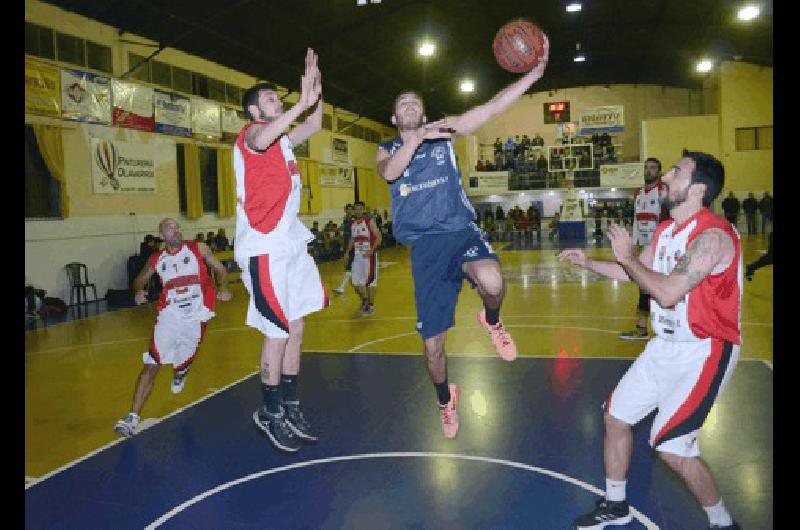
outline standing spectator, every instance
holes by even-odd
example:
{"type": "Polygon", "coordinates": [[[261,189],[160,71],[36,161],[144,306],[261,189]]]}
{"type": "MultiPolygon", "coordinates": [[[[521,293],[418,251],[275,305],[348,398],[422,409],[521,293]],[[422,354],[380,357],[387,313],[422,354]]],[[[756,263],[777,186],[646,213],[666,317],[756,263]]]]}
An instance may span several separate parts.
{"type": "Polygon", "coordinates": [[[757,235],[757,226],[756,215],[758,208],[758,203],[752,192],[748,194],[748,196],[742,203],[742,207],[746,217],[747,229],[748,235],[757,235]]]}
{"type": "Polygon", "coordinates": [[[773,217],[773,200],[769,193],[770,192],[765,192],[762,198],[759,202],[759,209],[761,213],[762,221],[762,234],[766,234],[766,227],[769,221],[772,221],[773,217]]]}
{"type": "Polygon", "coordinates": [[[495,216],[495,220],[499,222],[499,221],[503,221],[505,219],[505,215],[503,210],[501,206],[499,204],[496,209],[495,216]]]}
{"type": "Polygon", "coordinates": [[[224,251],[229,250],[230,244],[226,236],[224,227],[219,229],[215,238],[216,246],[218,251],[224,251]]]}
{"type": "Polygon", "coordinates": [[[196,235],[195,242],[200,242],[205,243],[204,236],[205,235],[201,232],[196,235]]]}
{"type": "Polygon", "coordinates": [[[735,227],[736,227],[740,205],[740,201],[734,195],[733,191],[729,191],[729,196],[722,201],[721,206],[723,210],[725,218],[735,227]]]}
{"type": "Polygon", "coordinates": [[[560,213],[556,212],[554,216],[551,220],[549,224],[549,240],[553,240],[557,237],[558,233],[558,227],[560,219],[560,213]]]}
{"type": "Polygon", "coordinates": [[[509,214],[504,221],[504,233],[508,238],[508,240],[511,240],[511,236],[515,229],[515,223],[513,217],[509,214]]]}
{"type": "Polygon", "coordinates": [[[543,147],[544,145],[544,141],[540,134],[536,132],[535,136],[532,141],[532,145],[535,146],[543,147]]]}
{"type": "Polygon", "coordinates": [[[213,231],[209,231],[206,235],[206,243],[212,251],[216,251],[218,250],[216,246],[216,237],[213,231]]]}
{"type": "Polygon", "coordinates": [[[495,158],[498,155],[502,155],[503,151],[503,142],[499,139],[501,138],[497,137],[493,145],[495,158]]]}
{"type": "Polygon", "coordinates": [[[513,157],[516,144],[512,137],[510,135],[504,145],[504,153],[507,158],[513,157]]]}
{"type": "Polygon", "coordinates": [[[753,275],[755,271],[767,265],[773,265],[773,230],[771,229],[768,240],[768,248],[766,254],[761,257],[756,261],[746,266],[745,278],[749,281],[752,281],[753,275]]]}

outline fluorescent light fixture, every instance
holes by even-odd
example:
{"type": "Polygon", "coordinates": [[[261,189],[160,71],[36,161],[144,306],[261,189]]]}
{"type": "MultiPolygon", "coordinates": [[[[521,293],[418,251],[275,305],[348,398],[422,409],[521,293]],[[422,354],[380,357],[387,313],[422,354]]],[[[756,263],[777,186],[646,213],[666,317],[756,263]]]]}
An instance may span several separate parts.
{"type": "Polygon", "coordinates": [[[461,82],[460,87],[461,92],[466,93],[470,93],[474,91],[475,87],[474,82],[471,80],[465,80],[461,82]]]}
{"type": "Polygon", "coordinates": [[[571,13],[572,12],[576,12],[581,11],[582,7],[581,3],[579,2],[570,2],[570,3],[566,5],[566,11],[571,13]]]}
{"type": "Polygon", "coordinates": [[[357,0],[357,6],[360,6],[367,5],[367,0],[357,0]]]}
{"type": "Polygon", "coordinates": [[[373,4],[380,4],[381,2],[381,0],[371,0],[369,1],[373,4]]]}
{"type": "Polygon", "coordinates": [[[574,62],[585,62],[586,58],[584,54],[579,54],[574,57],[574,62]]]}
{"type": "Polygon", "coordinates": [[[705,73],[709,72],[713,69],[714,63],[709,59],[701,59],[696,65],[696,71],[699,73],[705,73]]]}
{"type": "Polygon", "coordinates": [[[611,188],[611,192],[615,192],[618,190],[615,188],[611,188]]]}
{"type": "Polygon", "coordinates": [[[744,21],[750,21],[758,17],[760,13],[760,7],[753,5],[748,5],[743,7],[738,11],[737,16],[739,20],[744,21]]]}
{"type": "Polygon", "coordinates": [[[435,52],[435,45],[430,42],[424,42],[419,48],[418,52],[420,56],[427,57],[432,56],[435,52]]]}

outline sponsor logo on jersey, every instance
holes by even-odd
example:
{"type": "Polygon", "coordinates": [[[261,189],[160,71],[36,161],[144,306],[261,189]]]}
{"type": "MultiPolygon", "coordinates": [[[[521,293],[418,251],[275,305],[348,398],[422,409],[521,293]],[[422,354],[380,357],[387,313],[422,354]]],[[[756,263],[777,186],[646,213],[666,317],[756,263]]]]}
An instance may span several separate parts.
{"type": "Polygon", "coordinates": [[[434,147],[431,151],[431,156],[436,159],[436,165],[443,165],[445,162],[445,157],[446,153],[444,147],[439,145],[434,147]]]}
{"type": "Polygon", "coordinates": [[[187,264],[191,261],[190,260],[189,256],[185,256],[183,260],[184,265],[185,264],[187,264]]]}
{"type": "Polygon", "coordinates": [[[465,258],[466,257],[472,258],[477,257],[478,253],[478,246],[474,246],[470,248],[464,253],[465,258]]]}

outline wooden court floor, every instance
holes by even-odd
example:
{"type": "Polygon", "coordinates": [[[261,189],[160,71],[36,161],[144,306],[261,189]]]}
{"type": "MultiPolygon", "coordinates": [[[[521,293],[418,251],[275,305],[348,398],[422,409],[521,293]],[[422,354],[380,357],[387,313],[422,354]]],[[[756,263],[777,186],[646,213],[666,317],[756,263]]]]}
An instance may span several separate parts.
{"type": "MultiPolygon", "coordinates": [[[[111,312],[25,332],[25,482],[34,481],[119,438],[111,427],[129,410],[133,387],[142,364],[141,356],[148,346],[156,312],[152,304],[111,312]]],[[[496,244],[507,286],[502,318],[516,340],[521,356],[556,357],[610,357],[633,358],[644,348],[644,342],[623,342],[616,335],[633,327],[638,291],[634,284],[606,280],[557,261],[553,250],[504,251],[496,244]]],[[[376,352],[388,355],[422,351],[420,340],[415,330],[415,311],[408,249],[397,248],[381,251],[376,312],[370,317],[358,317],[358,298],[350,288],[344,296],[332,292],[342,275],[343,262],[323,263],[319,267],[331,297],[331,307],[307,318],[304,350],[327,353],[376,352]]],[[[248,297],[241,283],[230,286],[235,298],[229,303],[219,303],[183,393],[174,396],[169,390],[171,370],[163,369],[141,414],[144,420],[161,418],[257,371],[262,335],[244,325],[248,297]]],[[[742,357],[773,362],[773,278],[771,266],[757,272],[753,282],[745,282],[742,312],[743,330],[742,357]]],[[[462,356],[494,356],[490,341],[476,321],[480,298],[465,285],[457,308],[456,325],[448,335],[446,351],[462,356]]],[[[767,249],[765,236],[743,236],[744,263],[753,262],[767,249]]],[[[610,248],[589,249],[590,256],[611,258],[610,248]]]]}

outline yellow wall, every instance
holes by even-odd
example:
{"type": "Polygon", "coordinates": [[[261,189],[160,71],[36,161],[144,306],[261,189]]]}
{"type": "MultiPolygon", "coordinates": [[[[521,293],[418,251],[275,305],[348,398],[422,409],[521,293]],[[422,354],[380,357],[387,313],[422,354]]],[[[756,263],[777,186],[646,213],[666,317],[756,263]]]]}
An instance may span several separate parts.
{"type": "Polygon", "coordinates": [[[773,69],[739,62],[725,62],[720,65],[720,132],[722,161],[726,169],[726,190],[773,190],[773,150],[736,151],[735,142],[735,128],[773,125],[773,69]]]}
{"type": "Polygon", "coordinates": [[[715,115],[667,118],[645,120],[642,124],[643,152],[642,159],[653,157],[660,159],[664,171],[675,162],[680,159],[683,149],[688,149],[694,151],[702,151],[718,157],[720,152],[719,135],[719,117],[715,115]]]}

